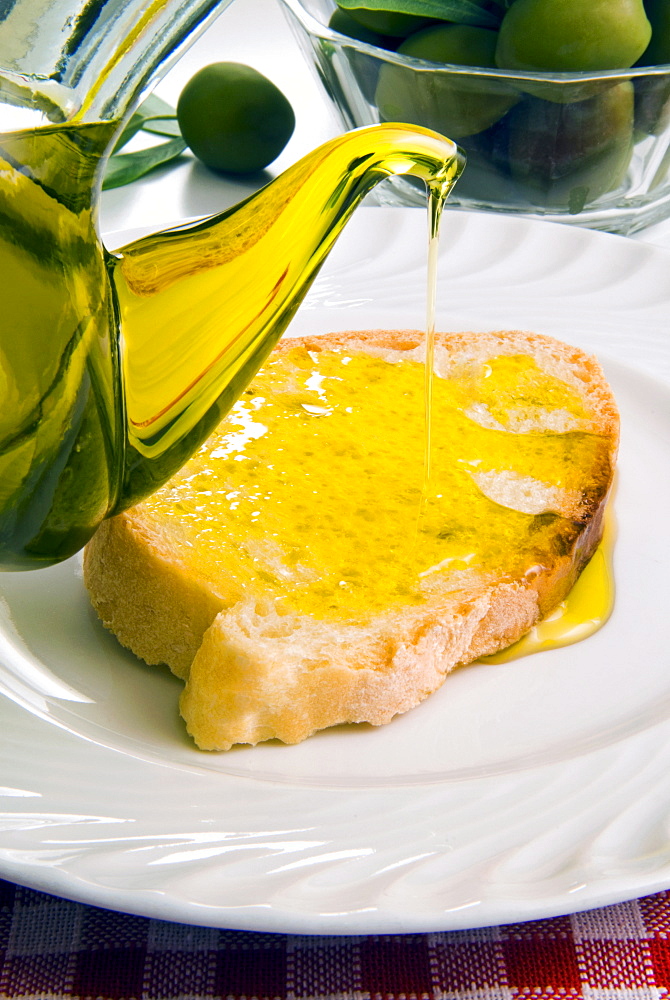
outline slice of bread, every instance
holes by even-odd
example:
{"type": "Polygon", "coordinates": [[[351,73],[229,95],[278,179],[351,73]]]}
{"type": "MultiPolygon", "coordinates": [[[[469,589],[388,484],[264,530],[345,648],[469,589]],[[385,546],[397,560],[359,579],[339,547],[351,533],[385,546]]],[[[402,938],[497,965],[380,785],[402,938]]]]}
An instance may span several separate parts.
{"type": "Polygon", "coordinates": [[[186,682],[180,709],[195,743],[206,750],[276,738],[294,744],[323,728],[346,722],[386,723],[439,689],[449,670],[512,644],[563,599],[598,544],[618,446],[618,413],[599,363],[575,348],[543,336],[520,332],[437,334],[436,345],[430,478],[424,482],[423,335],[418,331],[369,331],[282,341],[245,395],[200,452],[156,496],[104,523],[85,550],[85,581],[98,614],[119,640],[150,664],[166,664],[186,682]]]}

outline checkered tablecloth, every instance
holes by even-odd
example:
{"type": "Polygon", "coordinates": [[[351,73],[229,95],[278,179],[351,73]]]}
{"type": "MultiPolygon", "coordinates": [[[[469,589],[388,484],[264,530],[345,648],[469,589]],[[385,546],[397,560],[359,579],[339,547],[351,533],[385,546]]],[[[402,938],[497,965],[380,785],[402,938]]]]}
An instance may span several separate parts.
{"type": "Polygon", "coordinates": [[[398,1000],[491,1000],[581,998],[588,1000],[653,1000],[667,996],[670,989],[670,892],[575,915],[468,931],[413,935],[328,937],[230,931],[175,924],[116,913],[56,898],[0,881],[0,997],[39,1000],[177,1000],[220,998],[235,1000],[398,1000]]]}

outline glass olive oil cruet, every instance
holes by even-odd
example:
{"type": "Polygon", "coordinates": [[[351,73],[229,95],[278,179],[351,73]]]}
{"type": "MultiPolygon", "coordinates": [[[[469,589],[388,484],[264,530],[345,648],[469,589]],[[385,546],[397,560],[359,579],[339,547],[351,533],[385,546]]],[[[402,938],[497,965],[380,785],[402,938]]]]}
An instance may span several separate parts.
{"type": "Polygon", "coordinates": [[[104,161],[128,113],[195,34],[228,4],[223,0],[8,0],[0,5],[0,529],[0,566],[5,569],[40,567],[64,559],[81,548],[102,520],[151,493],[180,467],[232,405],[282,333],[354,207],[379,180],[391,174],[414,173],[444,198],[462,169],[462,157],[454,144],[432,132],[404,125],[383,125],[351,132],[320,147],[251,198],[219,216],[143,238],[112,254],[103,247],[97,232],[97,206],[104,161]]]}

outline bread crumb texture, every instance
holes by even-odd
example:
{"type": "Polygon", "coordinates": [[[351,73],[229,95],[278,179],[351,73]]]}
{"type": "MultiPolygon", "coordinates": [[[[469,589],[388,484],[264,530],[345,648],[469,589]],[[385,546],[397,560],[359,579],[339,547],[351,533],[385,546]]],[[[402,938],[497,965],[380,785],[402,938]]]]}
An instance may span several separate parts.
{"type": "Polygon", "coordinates": [[[345,722],[385,724],[435,691],[452,668],[510,645],[563,599],[598,543],[619,440],[616,406],[597,361],[575,348],[538,335],[516,332],[437,334],[430,423],[430,475],[426,475],[425,374],[423,336],[419,331],[370,331],[282,341],[219,428],[170,482],[145,502],[105,523],[86,549],[85,578],[95,608],[120,641],[149,663],[165,663],[186,682],[180,710],[198,747],[215,750],[275,738],[295,744],[319,729],[345,722]]]}

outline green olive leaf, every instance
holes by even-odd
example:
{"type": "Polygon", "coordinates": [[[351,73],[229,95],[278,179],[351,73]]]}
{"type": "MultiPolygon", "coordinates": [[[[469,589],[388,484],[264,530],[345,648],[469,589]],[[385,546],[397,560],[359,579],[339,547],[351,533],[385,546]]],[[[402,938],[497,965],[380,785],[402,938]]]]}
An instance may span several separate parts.
{"type": "Polygon", "coordinates": [[[120,134],[113,148],[113,153],[117,153],[121,149],[143,128],[144,118],[142,115],[136,112],[130,119],[120,134]]]}
{"type": "Polygon", "coordinates": [[[177,120],[176,115],[169,116],[157,116],[145,119],[142,127],[143,131],[164,136],[181,137],[181,131],[177,120]]]}
{"type": "Polygon", "coordinates": [[[115,188],[132,182],[158,167],[175,161],[186,150],[186,143],[180,138],[173,138],[166,142],[149,148],[129,153],[113,154],[109,159],[102,186],[104,190],[115,188]]]}
{"type": "Polygon", "coordinates": [[[165,101],[153,94],[151,94],[144,100],[135,113],[142,114],[145,119],[156,117],[174,117],[176,114],[175,108],[165,101]]]}
{"type": "Polygon", "coordinates": [[[150,95],[135,111],[120,134],[113,149],[113,153],[118,153],[139,131],[145,131],[150,133],[177,137],[181,135],[176,118],[176,111],[171,105],[154,95],[150,95]]]}
{"type": "Polygon", "coordinates": [[[166,102],[151,94],[135,111],[118,137],[108,164],[103,182],[103,191],[128,184],[158,167],[174,162],[183,152],[186,147],[181,135],[174,108],[166,102]],[[170,137],[172,141],[129,153],[119,154],[120,150],[141,131],[157,135],[170,137]]]}
{"type": "Polygon", "coordinates": [[[507,0],[338,0],[338,6],[349,11],[358,8],[370,10],[381,10],[414,15],[461,24],[468,24],[483,27],[498,28],[507,5],[507,0]]]}

